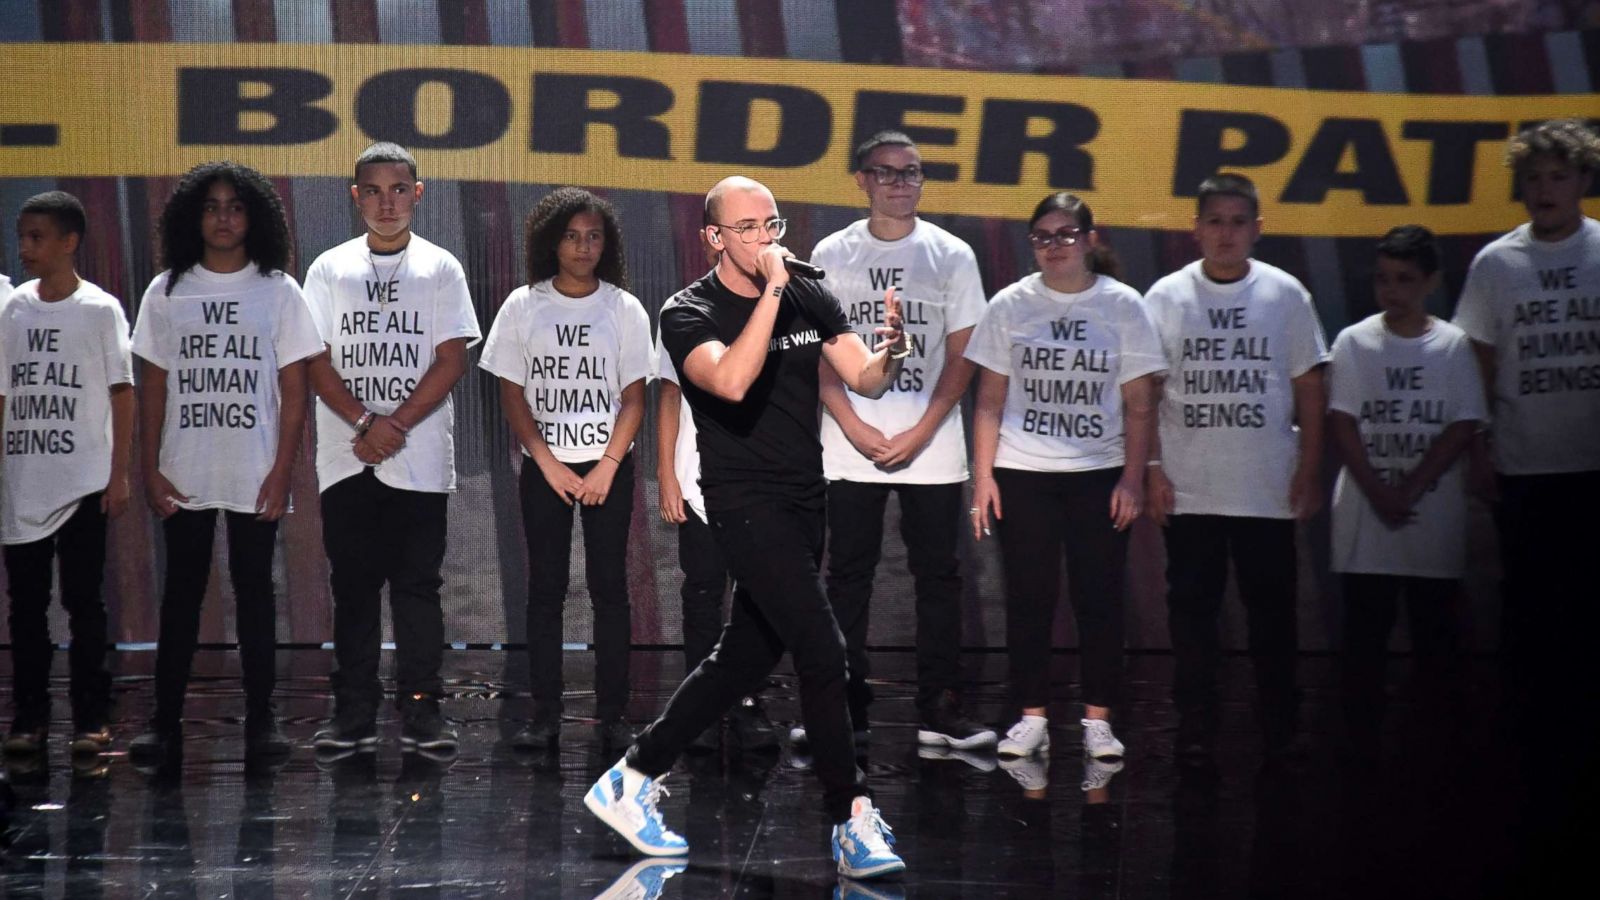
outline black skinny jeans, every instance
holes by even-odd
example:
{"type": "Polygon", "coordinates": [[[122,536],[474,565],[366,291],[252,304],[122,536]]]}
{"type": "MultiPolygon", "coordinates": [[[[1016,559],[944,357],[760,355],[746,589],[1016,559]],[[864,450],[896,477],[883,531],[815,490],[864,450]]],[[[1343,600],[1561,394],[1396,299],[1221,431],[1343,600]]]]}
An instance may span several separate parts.
{"type": "Polygon", "coordinates": [[[724,512],[709,510],[712,530],[735,579],[733,611],[714,650],[679,686],[660,718],[640,735],[626,756],[629,765],[652,777],[664,774],[693,739],[723,715],[735,701],[760,689],[785,650],[790,651],[799,680],[802,717],[813,749],[814,770],[824,785],[824,807],[832,822],[847,821],[854,797],[868,794],[863,774],[856,764],[851,721],[846,696],[847,679],[845,645],[822,585],[819,572],[825,515],[821,496],[814,500],[795,498],[763,498],[755,504],[724,512]]]}
{"type": "MultiPolygon", "coordinates": [[[[200,626],[200,614],[210,575],[217,510],[178,510],[163,521],[166,543],[166,568],[156,665],[156,727],[170,730],[178,725],[181,718],[200,626]]],[[[229,572],[236,600],[236,629],[248,713],[258,715],[268,712],[275,681],[276,613],[272,570],[278,523],[261,521],[253,514],[228,511],[226,517],[229,572]]]]}
{"type": "Polygon", "coordinates": [[[900,531],[907,550],[916,599],[917,706],[925,717],[931,714],[942,692],[959,688],[961,580],[957,552],[959,530],[965,522],[961,512],[963,484],[898,484],[837,481],[828,484],[828,597],[845,638],[850,673],[849,695],[852,720],[860,728],[867,728],[872,692],[867,680],[871,672],[866,648],[873,579],[881,558],[886,504],[891,491],[898,495],[901,509],[900,531]]]}
{"type": "Polygon", "coordinates": [[[70,695],[76,728],[92,728],[105,724],[110,700],[110,677],[105,667],[108,638],[107,615],[101,591],[106,553],[106,518],[100,507],[102,494],[97,492],[82,499],[73,515],[54,534],[33,542],[3,547],[11,603],[9,619],[14,673],[14,699],[17,721],[31,725],[48,725],[50,712],[49,675],[55,646],[49,634],[48,615],[53,579],[52,565],[59,558],[62,604],[68,614],[70,637],[70,695]]]}
{"type": "Polygon", "coordinates": [[[375,716],[382,694],[378,676],[381,646],[382,588],[388,583],[396,647],[396,685],[400,698],[418,694],[437,699],[442,694],[443,618],[440,596],[442,566],[446,550],[448,494],[397,489],[380,482],[370,466],[361,473],[337,482],[322,492],[324,545],[330,564],[334,610],[335,672],[332,679],[337,707],[375,716]]]}
{"type": "Polygon", "coordinates": [[[1297,563],[1294,520],[1214,515],[1173,515],[1165,531],[1170,637],[1176,662],[1173,695],[1182,727],[1201,740],[1214,736],[1220,709],[1217,683],[1221,657],[1218,623],[1231,558],[1247,618],[1248,644],[1257,684],[1257,707],[1265,741],[1274,747],[1291,739],[1296,729],[1295,686],[1297,563]]]}
{"type": "Polygon", "coordinates": [[[1077,621],[1082,667],[1083,701],[1088,706],[1115,707],[1120,699],[1124,650],[1123,584],[1129,533],[1114,529],[1109,515],[1111,493],[1123,473],[1120,467],[1078,472],[1036,472],[996,468],[993,474],[1001,496],[1002,516],[996,523],[1006,580],[1008,656],[1013,697],[1020,708],[1046,707],[1049,701],[1049,670],[1053,624],[1060,591],[1060,566],[1065,551],[1070,599],[1077,621]]]}
{"type": "Polygon", "coordinates": [[[1401,597],[1405,597],[1411,645],[1418,676],[1434,693],[1448,685],[1450,668],[1457,651],[1459,581],[1448,579],[1369,574],[1344,574],[1341,578],[1344,597],[1344,685],[1346,720],[1355,738],[1373,738],[1379,729],[1384,709],[1384,682],[1389,640],[1395,622],[1401,597]]]}
{"type": "MultiPolygon", "coordinates": [[[[597,506],[575,505],[583,525],[587,582],[593,611],[593,640],[595,648],[596,715],[603,720],[622,717],[629,698],[629,657],[631,646],[631,608],[626,574],[627,548],[633,505],[634,467],[631,453],[619,464],[605,502],[597,506]]],[[[569,585],[571,540],[574,512],[549,485],[533,460],[524,458],[520,473],[521,503],[529,562],[527,629],[532,693],[537,716],[558,715],[562,708],[563,608],[569,585]]],[[[581,477],[591,471],[598,461],[567,465],[581,477]]]]}

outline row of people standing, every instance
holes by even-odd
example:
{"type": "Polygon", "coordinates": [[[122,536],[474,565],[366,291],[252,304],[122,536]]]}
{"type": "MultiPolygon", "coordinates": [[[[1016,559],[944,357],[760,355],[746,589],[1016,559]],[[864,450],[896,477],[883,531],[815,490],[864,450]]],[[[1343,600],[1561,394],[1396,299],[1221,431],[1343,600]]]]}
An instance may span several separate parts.
{"type": "MultiPolygon", "coordinates": [[[[1207,753],[1216,729],[1217,614],[1230,557],[1248,610],[1265,738],[1275,752],[1293,741],[1294,525],[1319,504],[1324,345],[1308,295],[1287,273],[1249,257],[1261,226],[1257,199],[1246,179],[1223,175],[1201,187],[1196,232],[1204,258],[1158,283],[1144,300],[1111,278],[1087,205],[1067,194],[1045,198],[1029,222],[1039,270],[985,304],[973,252],[956,237],[915,216],[923,179],[915,144],[891,132],[862,145],[855,164],[870,216],[820,243],[813,260],[831,270],[852,328],[883,322],[881,290],[903,294],[912,359],[887,397],[868,401],[824,377],[821,443],[829,488],[829,597],[849,649],[851,719],[863,737],[868,723],[867,611],[888,493],[898,494],[917,596],[920,741],[969,750],[997,740],[960,706],[957,522],[967,464],[958,403],[978,366],[973,535],[1000,531],[1008,586],[1007,623],[1018,718],[1000,749],[1021,756],[1046,746],[1044,676],[1063,548],[1085,651],[1086,742],[1098,756],[1122,752],[1106,722],[1120,682],[1122,565],[1128,524],[1146,509],[1166,527],[1182,753],[1207,753]]],[[[447,397],[478,334],[460,267],[448,253],[409,232],[410,212],[423,193],[408,153],[378,144],[363,157],[352,192],[369,231],[323,255],[308,271],[305,309],[287,275],[287,226],[270,184],[246,167],[213,164],[189,173],[162,217],[166,271],[147,291],[131,350],[146,361],[141,386],[146,493],[169,535],[156,715],[145,748],[177,738],[217,509],[226,511],[253,746],[285,747],[271,714],[272,553],[310,380],[322,403],[318,467],[336,599],[339,714],[317,742],[339,750],[376,741],[378,590],[394,587],[401,705],[413,744],[454,745],[437,707],[444,494],[454,486],[447,397]],[[432,310],[400,307],[401,286],[435,302],[432,310]],[[223,448],[220,430],[245,437],[223,448]]],[[[530,553],[529,629],[536,714],[522,742],[549,746],[560,729],[560,627],[573,509],[584,521],[600,668],[597,710],[607,744],[626,744],[628,604],[623,564],[632,494],[632,456],[652,363],[647,314],[626,289],[621,231],[609,206],[586,192],[565,188],[547,197],[527,222],[528,283],[505,300],[480,364],[500,379],[506,417],[526,454],[521,496],[530,553]]],[[[76,303],[105,322],[83,326],[72,350],[101,346],[107,436],[90,463],[65,429],[8,432],[7,485],[52,484],[50,497],[7,492],[13,579],[13,633],[39,632],[51,553],[61,554],[66,603],[93,647],[95,614],[79,581],[103,568],[103,520],[125,506],[132,380],[109,333],[120,328],[105,303],[76,303]],[[72,480],[30,469],[72,456],[72,480]]],[[[1447,580],[1459,576],[1460,504],[1423,516],[1418,503],[1460,495],[1434,486],[1466,441],[1373,437],[1385,424],[1361,391],[1376,389],[1353,375],[1341,413],[1370,428],[1353,443],[1339,414],[1332,421],[1350,473],[1338,492],[1335,566],[1351,572],[1352,621],[1367,653],[1386,633],[1398,587],[1424,597],[1435,584],[1363,581],[1367,572],[1447,580]],[[1434,445],[1423,478],[1352,455],[1434,445]]],[[[83,289],[69,265],[83,216],[58,195],[24,207],[25,264],[42,277],[8,331],[28,338],[17,358],[62,352],[62,343],[24,320],[49,307],[47,279],[83,289]]],[[[694,547],[693,468],[683,468],[693,421],[663,415],[663,510],[694,547]]],[[[14,745],[38,744],[49,718],[33,641],[22,641],[14,745]]],[[[104,744],[104,669],[83,661],[73,691],[79,745],[104,744]]],[[[1581,131],[1573,139],[1531,147],[1522,157],[1593,177],[1581,131]]],[[[709,653],[722,591],[698,587],[691,666],[709,653]]],[[[1388,279],[1435,279],[1436,252],[1415,239],[1381,259],[1416,265],[1388,279]]],[[[1443,425],[1486,420],[1454,374],[1443,425]]],[[[1493,347],[1492,288],[1462,307],[1493,347]]],[[[1585,223],[1573,192],[1569,203],[1538,200],[1537,214],[1585,223]]],[[[1451,348],[1458,371],[1461,341],[1431,321],[1414,337],[1451,348]]],[[[1352,360],[1373,347],[1371,319],[1347,340],[1352,360]]],[[[11,411],[50,420],[48,391],[11,411]]],[[[7,387],[51,386],[49,362],[7,387]]],[[[771,740],[755,697],[747,698],[758,740],[771,740]]],[[[1563,433],[1543,449],[1573,455],[1563,433]]]]}

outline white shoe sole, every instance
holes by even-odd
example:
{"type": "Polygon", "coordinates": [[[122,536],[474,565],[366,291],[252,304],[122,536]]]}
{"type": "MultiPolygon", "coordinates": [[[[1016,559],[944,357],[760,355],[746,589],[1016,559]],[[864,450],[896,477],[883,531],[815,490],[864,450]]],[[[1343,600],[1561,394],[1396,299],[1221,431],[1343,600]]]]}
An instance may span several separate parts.
{"type": "Polygon", "coordinates": [[[1047,752],[1050,748],[1050,743],[1047,737],[1038,747],[1031,751],[1024,751],[1014,747],[1009,748],[1002,744],[998,748],[997,752],[999,755],[1011,758],[1024,758],[1039,753],[1047,752]]]}
{"type": "Polygon", "coordinates": [[[918,743],[924,746],[941,746],[959,750],[970,750],[997,745],[997,735],[992,731],[981,731],[966,738],[956,738],[937,731],[918,729],[918,743]]]}
{"type": "Polygon", "coordinates": [[[899,859],[884,862],[872,867],[858,869],[848,866],[841,857],[837,867],[838,874],[847,878],[856,879],[865,879],[903,872],[906,867],[904,861],[899,859]]]}
{"type": "Polygon", "coordinates": [[[653,857],[680,857],[688,854],[688,848],[662,847],[649,844],[627,829],[629,824],[614,812],[613,808],[596,801],[592,787],[584,794],[584,804],[595,817],[625,839],[640,852],[653,857]]]}

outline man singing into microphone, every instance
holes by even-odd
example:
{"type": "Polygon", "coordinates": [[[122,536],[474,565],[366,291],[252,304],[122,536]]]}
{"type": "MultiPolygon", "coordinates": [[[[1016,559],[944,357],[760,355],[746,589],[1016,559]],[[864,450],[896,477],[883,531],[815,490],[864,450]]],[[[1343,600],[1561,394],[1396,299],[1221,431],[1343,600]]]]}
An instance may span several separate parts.
{"type": "Polygon", "coordinates": [[[665,827],[656,805],[662,779],[686,746],[732,704],[761,685],[786,649],[791,652],[799,680],[802,713],[833,828],[832,849],[840,874],[857,879],[904,870],[857,767],[848,705],[845,644],[819,580],[826,496],[818,431],[818,360],[823,356],[848,388],[864,396],[879,397],[892,385],[907,354],[898,303],[892,296],[873,352],[850,328],[838,300],[816,281],[790,277],[783,260],[793,255],[778,242],[787,227],[768,188],[746,177],[730,177],[718,183],[706,196],[702,231],[721,256],[716,268],[669,300],[661,312],[661,333],[698,427],[702,487],[711,528],[735,579],[733,611],[715,649],[684,681],[662,714],[584,797],[588,808],[645,854],[670,857],[688,852],[685,840],[665,827]]]}

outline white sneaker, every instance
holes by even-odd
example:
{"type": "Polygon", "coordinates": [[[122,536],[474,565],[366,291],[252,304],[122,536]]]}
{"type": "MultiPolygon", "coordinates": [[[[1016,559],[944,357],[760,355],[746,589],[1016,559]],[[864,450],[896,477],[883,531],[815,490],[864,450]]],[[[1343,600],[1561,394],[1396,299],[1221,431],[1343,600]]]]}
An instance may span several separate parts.
{"type": "Polygon", "coordinates": [[[1000,760],[999,767],[1008,774],[1025,790],[1042,790],[1048,787],[1048,779],[1049,757],[1040,755],[1000,760]]]}
{"type": "Polygon", "coordinates": [[[1048,719],[1041,716],[1025,715],[1007,731],[1005,738],[1000,741],[997,748],[997,753],[1003,756],[1018,757],[1028,756],[1036,752],[1049,751],[1048,719]]]}
{"type": "Polygon", "coordinates": [[[808,737],[807,732],[804,726],[797,725],[790,728],[789,733],[789,739],[792,744],[804,744],[808,742],[808,737]]]}
{"type": "Polygon", "coordinates": [[[1114,735],[1108,721],[1100,719],[1081,719],[1081,723],[1084,729],[1083,742],[1086,755],[1094,759],[1119,758],[1125,754],[1125,747],[1114,735]]]}
{"type": "Polygon", "coordinates": [[[1087,757],[1084,761],[1083,781],[1081,783],[1081,789],[1086,792],[1107,787],[1114,776],[1124,768],[1124,762],[1120,759],[1109,762],[1087,757]]]}

